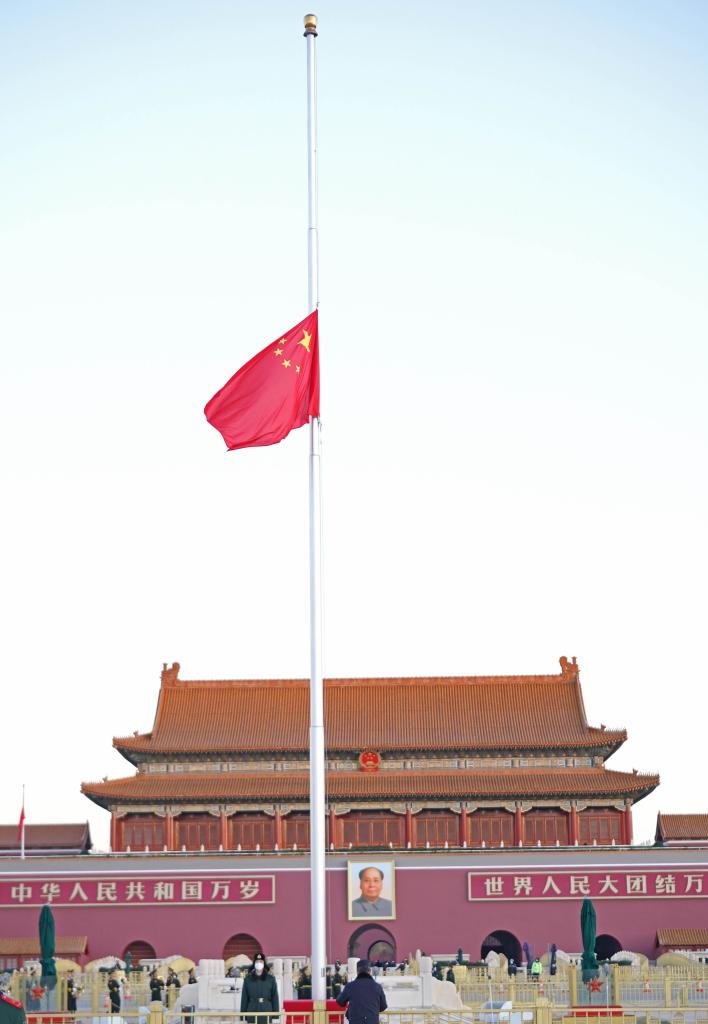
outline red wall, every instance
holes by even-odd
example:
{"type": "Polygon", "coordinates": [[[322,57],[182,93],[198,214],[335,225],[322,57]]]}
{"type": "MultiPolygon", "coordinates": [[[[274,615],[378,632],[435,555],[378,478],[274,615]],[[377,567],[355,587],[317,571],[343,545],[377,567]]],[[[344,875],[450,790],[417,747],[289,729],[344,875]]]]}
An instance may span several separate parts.
{"type": "MultiPolygon", "coordinates": [[[[87,960],[111,954],[120,955],[129,943],[140,939],[153,945],[159,957],[177,953],[196,959],[221,957],[224,944],[234,933],[247,932],[259,939],[268,955],[306,955],[309,949],[309,879],[306,859],[300,856],[190,855],[79,857],[4,861],[0,866],[0,882],[26,877],[62,878],[62,874],[118,873],[123,878],[159,872],[166,880],[192,870],[267,873],[276,875],[276,903],[263,905],[151,906],[55,906],[57,935],[88,936],[87,960]]],[[[591,853],[567,850],[529,852],[495,851],[484,854],[395,854],[397,919],[379,923],[395,937],[397,957],[402,958],[419,948],[433,954],[456,951],[459,946],[474,959],[478,957],[484,939],[491,932],[502,928],[541,953],[551,942],[570,953],[581,949],[579,918],[582,896],[567,900],[468,901],[468,870],[529,872],[573,870],[708,871],[708,851],[598,850],[591,853]]],[[[708,911],[708,900],[702,897],[663,898],[615,898],[595,901],[598,934],[608,933],[616,937],[623,948],[656,956],[655,933],[659,927],[704,927],[708,911]]],[[[350,936],[364,923],[347,919],[346,858],[338,854],[329,858],[327,877],[329,917],[327,926],[329,960],[346,958],[350,936]]],[[[39,906],[0,907],[0,933],[6,936],[36,936],[39,906]]]]}

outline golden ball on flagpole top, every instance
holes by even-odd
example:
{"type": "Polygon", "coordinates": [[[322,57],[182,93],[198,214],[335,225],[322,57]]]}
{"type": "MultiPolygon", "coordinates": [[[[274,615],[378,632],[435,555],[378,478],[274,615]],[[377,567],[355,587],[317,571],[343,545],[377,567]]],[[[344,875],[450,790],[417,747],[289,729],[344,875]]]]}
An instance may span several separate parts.
{"type": "Polygon", "coordinates": [[[317,35],[317,16],[313,14],[306,14],[304,18],[305,35],[312,34],[317,35]]]}

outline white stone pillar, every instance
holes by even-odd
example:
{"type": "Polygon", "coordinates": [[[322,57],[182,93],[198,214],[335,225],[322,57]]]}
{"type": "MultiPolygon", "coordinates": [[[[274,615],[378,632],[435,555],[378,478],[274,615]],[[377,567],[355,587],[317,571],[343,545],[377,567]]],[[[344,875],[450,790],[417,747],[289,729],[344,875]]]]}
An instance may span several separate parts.
{"type": "Polygon", "coordinates": [[[421,987],[421,996],[422,1008],[429,1008],[433,1005],[432,988],[432,978],[433,962],[431,957],[427,956],[421,956],[419,960],[420,967],[421,987]]]}
{"type": "Polygon", "coordinates": [[[293,965],[292,958],[284,958],[282,962],[283,966],[282,985],[282,991],[283,999],[291,999],[294,997],[293,980],[293,965]]]}
{"type": "Polygon", "coordinates": [[[275,958],[270,961],[270,965],[271,973],[275,978],[278,989],[280,1005],[282,1007],[284,997],[283,974],[283,962],[282,958],[275,958]]]}

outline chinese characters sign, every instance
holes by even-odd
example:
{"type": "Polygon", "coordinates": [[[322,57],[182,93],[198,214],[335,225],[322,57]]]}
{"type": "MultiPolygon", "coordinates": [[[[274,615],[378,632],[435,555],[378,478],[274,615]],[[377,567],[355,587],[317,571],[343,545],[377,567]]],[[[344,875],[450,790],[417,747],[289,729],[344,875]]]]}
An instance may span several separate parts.
{"type": "Polygon", "coordinates": [[[74,877],[27,876],[0,881],[0,907],[41,905],[49,901],[54,906],[103,906],[224,905],[275,904],[275,877],[271,875],[228,875],[210,876],[205,874],[197,876],[129,877],[88,877],[80,874],[74,877]]]}
{"type": "Polygon", "coordinates": [[[625,870],[603,871],[565,871],[523,872],[468,872],[468,901],[581,899],[588,896],[592,899],[681,898],[708,896],[708,871],[637,871],[625,870]]]}

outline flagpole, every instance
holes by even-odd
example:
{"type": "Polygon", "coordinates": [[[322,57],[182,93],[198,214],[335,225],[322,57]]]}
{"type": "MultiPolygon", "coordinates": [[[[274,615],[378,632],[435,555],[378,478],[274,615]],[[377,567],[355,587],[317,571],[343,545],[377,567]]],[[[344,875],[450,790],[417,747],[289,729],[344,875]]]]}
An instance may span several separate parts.
{"type": "Polygon", "coordinates": [[[25,859],[25,814],[24,810],[25,804],[25,784],[22,785],[22,803],[20,829],[20,855],[21,859],[25,859]]]}
{"type": "MultiPolygon", "coordinates": [[[[310,616],[310,858],[312,999],[324,1000],[326,996],[326,926],[325,852],[326,846],[325,823],[325,763],[324,704],[322,668],[321,533],[320,462],[320,423],[318,417],[310,417],[309,491],[310,616]]],[[[307,54],[307,131],[308,153],[308,312],[313,312],[319,306],[318,274],[316,59],[317,17],[309,13],[304,19],[307,54]]]]}

